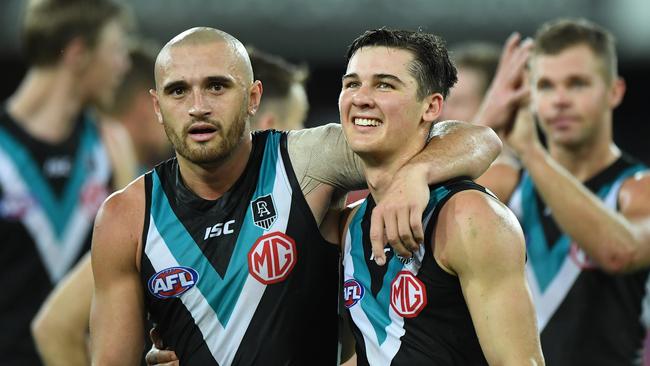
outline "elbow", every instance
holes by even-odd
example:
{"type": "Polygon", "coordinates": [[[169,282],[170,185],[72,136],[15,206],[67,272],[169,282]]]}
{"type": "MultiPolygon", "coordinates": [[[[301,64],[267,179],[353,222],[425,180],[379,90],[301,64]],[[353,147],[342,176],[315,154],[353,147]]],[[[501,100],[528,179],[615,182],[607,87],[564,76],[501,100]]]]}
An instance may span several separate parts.
{"type": "Polygon", "coordinates": [[[51,322],[48,318],[41,313],[39,313],[33,320],[30,326],[31,334],[39,354],[44,354],[53,342],[55,342],[62,337],[56,336],[57,326],[51,322]]]}
{"type": "Polygon", "coordinates": [[[628,246],[622,246],[614,250],[609,250],[604,253],[598,261],[601,269],[610,274],[618,274],[631,271],[635,266],[637,255],[637,251],[628,246]]]}
{"type": "Polygon", "coordinates": [[[486,150],[487,148],[486,154],[489,158],[491,162],[495,160],[501,153],[503,148],[503,144],[502,141],[494,130],[488,127],[481,126],[484,130],[483,135],[484,135],[486,150]]]}

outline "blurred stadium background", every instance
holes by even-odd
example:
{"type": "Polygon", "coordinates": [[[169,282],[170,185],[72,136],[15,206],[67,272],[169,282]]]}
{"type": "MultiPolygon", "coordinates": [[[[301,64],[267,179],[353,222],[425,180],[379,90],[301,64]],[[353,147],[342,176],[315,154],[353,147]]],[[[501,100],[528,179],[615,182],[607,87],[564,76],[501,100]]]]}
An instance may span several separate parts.
{"type": "MultiPolygon", "coordinates": [[[[646,88],[650,83],[650,1],[646,0],[438,0],[316,0],[131,0],[131,4],[141,34],[158,40],[163,43],[182,30],[195,26],[211,26],[225,30],[246,43],[267,51],[281,55],[292,61],[308,63],[311,71],[308,86],[311,108],[307,125],[315,125],[339,120],[336,106],[341,77],[344,70],[344,53],[349,42],[364,30],[384,26],[412,29],[419,28],[443,36],[450,46],[467,40],[485,40],[501,44],[511,32],[518,31],[525,36],[531,36],[540,23],[559,16],[583,16],[610,29],[617,36],[619,55],[619,72],[627,80],[628,89],[624,102],[617,110],[615,116],[615,140],[624,149],[650,163],[650,124],[647,117],[646,88]]],[[[4,100],[14,89],[25,71],[19,44],[19,24],[25,0],[0,0],[0,63],[3,81],[0,85],[0,98],[4,100]]]]}

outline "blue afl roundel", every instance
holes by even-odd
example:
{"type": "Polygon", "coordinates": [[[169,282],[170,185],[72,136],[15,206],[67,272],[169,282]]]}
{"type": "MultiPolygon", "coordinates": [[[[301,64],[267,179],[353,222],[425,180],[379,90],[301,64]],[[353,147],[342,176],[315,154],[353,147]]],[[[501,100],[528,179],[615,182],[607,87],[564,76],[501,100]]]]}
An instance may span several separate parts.
{"type": "Polygon", "coordinates": [[[361,300],[363,296],[365,291],[363,286],[357,281],[353,279],[351,279],[344,282],[343,288],[343,292],[344,304],[347,309],[355,305],[361,300]]]}
{"type": "Polygon", "coordinates": [[[178,297],[191,288],[198,282],[199,278],[198,272],[192,268],[183,266],[179,266],[177,267],[172,267],[161,270],[150,278],[148,282],[148,288],[151,294],[158,298],[165,299],[167,298],[178,297]]]}

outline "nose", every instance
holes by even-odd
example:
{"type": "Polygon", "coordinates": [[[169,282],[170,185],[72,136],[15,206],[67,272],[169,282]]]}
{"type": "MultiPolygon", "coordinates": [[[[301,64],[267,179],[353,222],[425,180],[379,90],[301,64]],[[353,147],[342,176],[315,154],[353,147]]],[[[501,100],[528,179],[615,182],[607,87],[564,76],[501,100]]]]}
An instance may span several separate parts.
{"type": "Polygon", "coordinates": [[[552,101],[555,106],[560,107],[565,107],[569,105],[570,104],[570,100],[567,89],[565,88],[560,87],[555,90],[552,101]]]}
{"type": "Polygon", "coordinates": [[[367,86],[362,85],[353,93],[352,98],[352,104],[356,107],[364,109],[367,108],[373,108],[375,104],[372,94],[372,90],[367,86]]]}
{"type": "Polygon", "coordinates": [[[210,115],[210,108],[206,103],[204,95],[199,91],[195,90],[193,93],[192,104],[189,110],[189,114],[195,119],[203,119],[210,115]]]}

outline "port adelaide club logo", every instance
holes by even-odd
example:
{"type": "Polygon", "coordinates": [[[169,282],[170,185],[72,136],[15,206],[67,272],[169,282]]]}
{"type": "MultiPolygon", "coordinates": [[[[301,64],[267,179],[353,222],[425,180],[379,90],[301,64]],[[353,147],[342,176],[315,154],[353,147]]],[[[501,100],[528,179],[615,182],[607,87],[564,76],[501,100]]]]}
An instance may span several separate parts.
{"type": "Polygon", "coordinates": [[[196,285],[199,279],[198,272],[192,268],[183,266],[177,266],[164,269],[153,275],[148,282],[148,290],[156,297],[162,299],[173,298],[178,297],[196,285]]]}
{"type": "Polygon", "coordinates": [[[251,209],[253,216],[253,220],[255,225],[266,230],[270,228],[276,220],[277,216],[275,207],[273,203],[273,199],[271,194],[270,194],[256,198],[252,203],[251,201],[251,209]]]}

